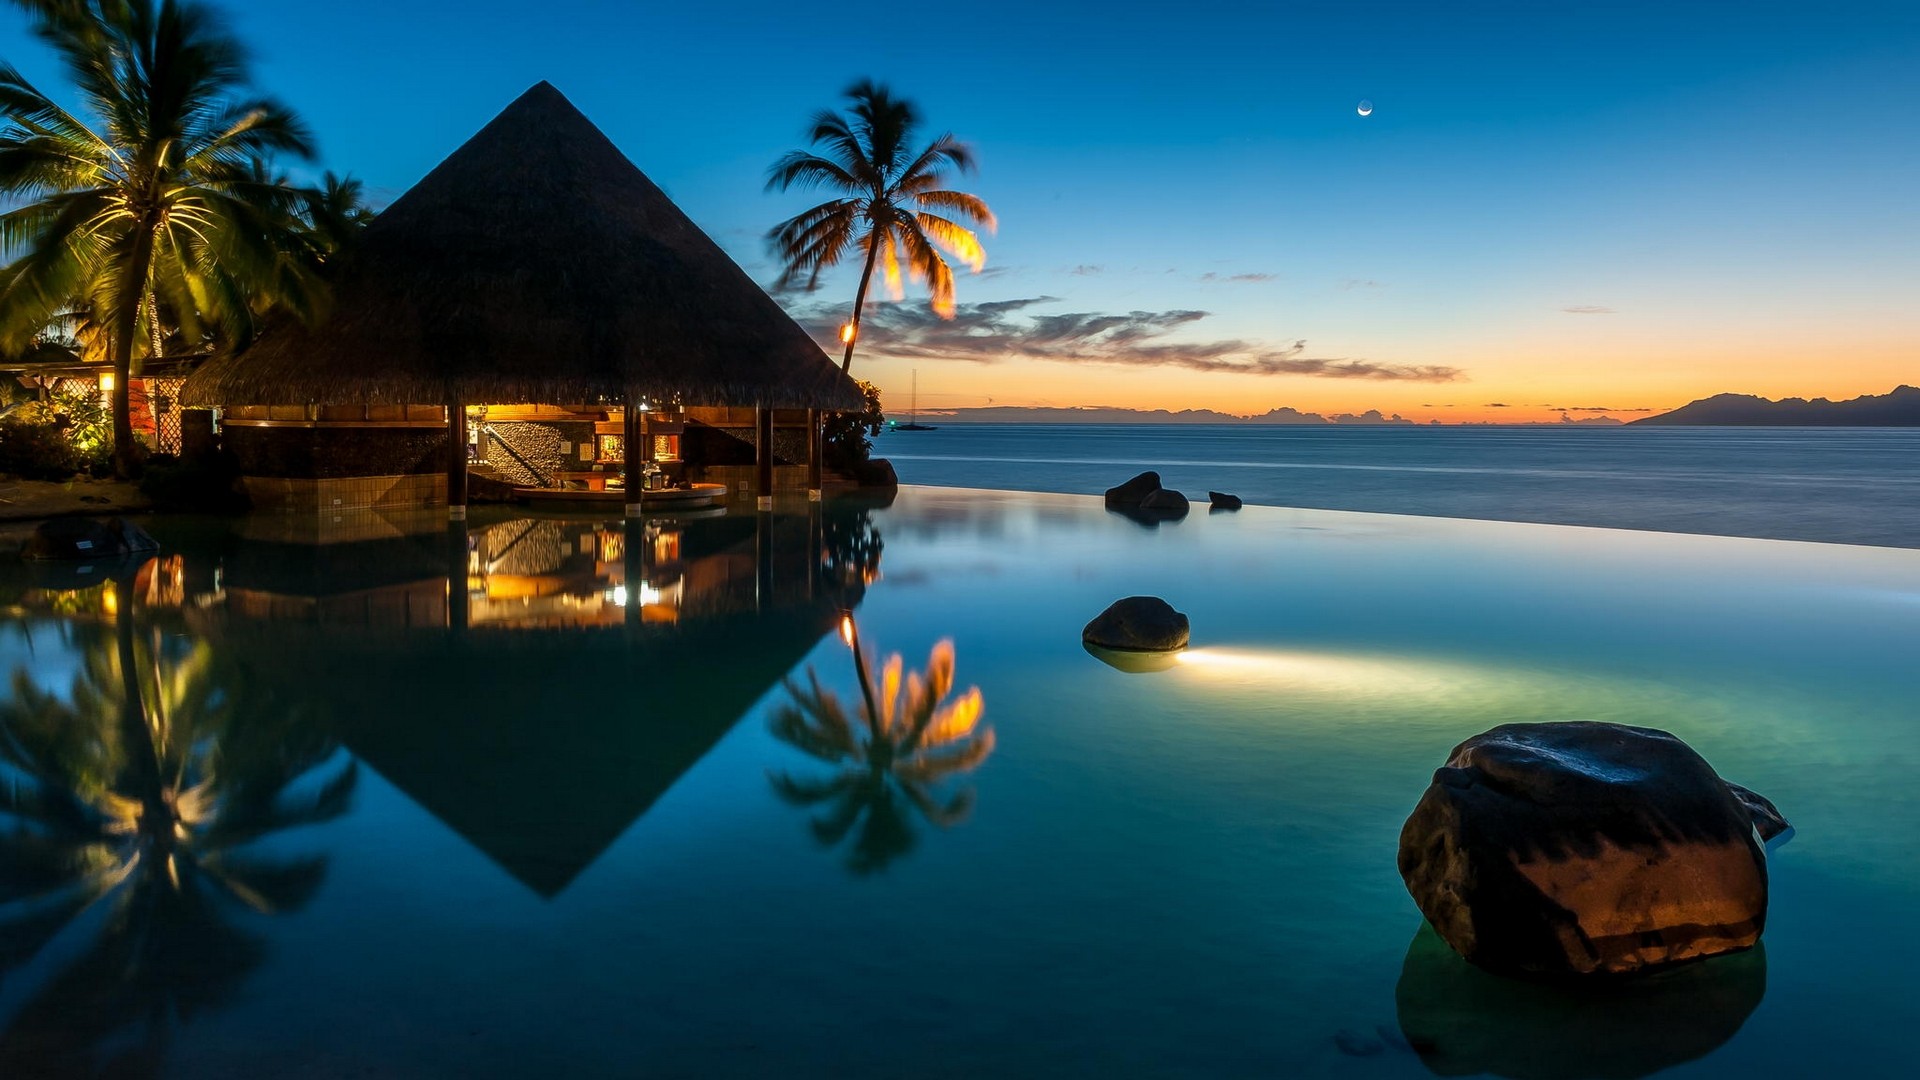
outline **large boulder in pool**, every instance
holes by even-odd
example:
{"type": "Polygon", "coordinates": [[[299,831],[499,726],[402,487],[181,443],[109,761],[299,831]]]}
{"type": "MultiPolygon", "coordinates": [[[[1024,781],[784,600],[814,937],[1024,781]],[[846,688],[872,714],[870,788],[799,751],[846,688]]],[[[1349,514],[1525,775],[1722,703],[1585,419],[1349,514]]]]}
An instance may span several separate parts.
{"type": "Polygon", "coordinates": [[[1469,961],[1494,972],[1536,976],[1624,974],[1745,949],[1758,941],[1767,912],[1768,882],[1762,829],[1777,833],[1786,824],[1763,798],[1766,812],[1756,827],[1756,810],[1681,739],[1663,731],[1596,722],[1504,724],[1456,746],[1401,830],[1399,870],[1418,907],[1445,941],[1469,961]]]}
{"type": "Polygon", "coordinates": [[[1086,625],[1083,631],[1083,644],[1103,649],[1133,652],[1167,652],[1185,648],[1188,643],[1190,630],[1188,617],[1158,597],[1134,596],[1117,601],[1086,625]]]}
{"type": "Polygon", "coordinates": [[[133,553],[156,550],[159,544],[136,525],[118,517],[102,521],[87,518],[70,517],[51,519],[40,524],[22,547],[21,554],[25,559],[53,560],[116,559],[133,553]]]}
{"type": "Polygon", "coordinates": [[[1105,492],[1105,505],[1110,508],[1127,507],[1138,507],[1150,495],[1162,489],[1160,475],[1154,471],[1148,471],[1137,475],[1124,483],[1105,492]]]}

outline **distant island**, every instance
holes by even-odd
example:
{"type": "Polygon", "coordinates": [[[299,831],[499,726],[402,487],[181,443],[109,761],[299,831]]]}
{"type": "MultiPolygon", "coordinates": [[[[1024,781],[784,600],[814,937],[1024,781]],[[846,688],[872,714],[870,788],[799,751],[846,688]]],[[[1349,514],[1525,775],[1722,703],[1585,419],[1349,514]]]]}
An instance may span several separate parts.
{"type": "Polygon", "coordinates": [[[1903,384],[1885,395],[1866,395],[1839,402],[1823,399],[1786,398],[1776,401],[1752,395],[1726,393],[1698,400],[1667,413],[1631,421],[1635,425],[1687,426],[1920,426],[1920,388],[1903,384]]]}
{"type": "MultiPolygon", "coordinates": [[[[1045,407],[993,406],[920,411],[920,418],[939,417],[943,423],[1086,424],[1302,425],[1307,426],[1336,425],[1373,426],[1415,425],[1419,423],[1396,414],[1384,415],[1377,410],[1327,415],[1284,407],[1253,415],[1228,414],[1209,409],[1165,410],[1143,410],[1111,406],[1045,407]]],[[[1623,422],[1609,417],[1570,418],[1563,414],[1562,419],[1549,425],[1527,424],[1519,426],[1616,426],[1623,422]]],[[[1436,420],[1420,426],[1441,426],[1441,422],[1436,420]]]]}

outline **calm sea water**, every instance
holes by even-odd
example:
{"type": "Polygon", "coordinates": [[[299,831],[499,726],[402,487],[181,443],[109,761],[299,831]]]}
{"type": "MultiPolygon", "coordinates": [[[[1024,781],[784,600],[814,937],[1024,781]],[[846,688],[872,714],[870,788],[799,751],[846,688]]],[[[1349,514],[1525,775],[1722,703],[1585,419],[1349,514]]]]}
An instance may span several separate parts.
{"type": "Polygon", "coordinates": [[[876,452],[893,460],[904,483],[1096,494],[1145,469],[1159,470],[1166,485],[1203,500],[1210,489],[1238,494],[1249,503],[1272,505],[1910,547],[1920,546],[1920,429],[1431,427],[1283,427],[1147,425],[949,425],[927,432],[887,432],[877,442],[876,452]]]}
{"type": "Polygon", "coordinates": [[[1919,900],[1920,551],[1259,507],[1144,529],[1083,497],[908,487],[892,505],[634,522],[482,516],[458,532],[433,519],[157,518],[162,557],[134,567],[0,567],[0,912],[0,1075],[224,1077],[792,1076],[1561,1077],[1905,1076],[1920,1007],[1909,990],[1920,947],[1903,929],[1919,900]],[[1772,855],[1772,911],[1762,949],[1589,995],[1482,977],[1430,939],[1394,868],[1398,828],[1452,744],[1500,722],[1581,718],[1673,729],[1728,777],[1772,797],[1798,828],[1772,855]],[[851,749],[866,737],[792,711],[819,688],[848,704],[861,695],[850,651],[834,629],[846,607],[877,666],[896,651],[913,671],[950,647],[957,704],[930,751],[874,762],[851,749]],[[1193,618],[1196,648],[1168,671],[1122,673],[1081,649],[1080,626],[1116,596],[1162,594],[1193,618]]]}

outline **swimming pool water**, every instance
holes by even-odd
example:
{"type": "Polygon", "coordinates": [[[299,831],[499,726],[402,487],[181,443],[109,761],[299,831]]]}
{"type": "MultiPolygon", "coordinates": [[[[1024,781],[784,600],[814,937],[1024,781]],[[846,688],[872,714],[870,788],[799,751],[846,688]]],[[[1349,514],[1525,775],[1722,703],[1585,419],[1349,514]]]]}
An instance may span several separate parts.
{"type": "Polygon", "coordinates": [[[460,532],[430,520],[160,519],[162,558],[139,572],[6,570],[7,790],[62,792],[96,817],[153,789],[181,824],[171,848],[79,826],[18,794],[0,826],[0,1075],[144,1071],[167,1076],[661,1075],[1574,1076],[1896,1075],[1910,1057],[1912,943],[1903,918],[1920,896],[1919,738],[1920,551],[1256,507],[1145,528],[1080,497],[908,487],[891,503],[639,523],[482,517],[460,532]],[[1606,719],[1674,730],[1731,779],[1773,798],[1797,830],[1772,852],[1772,913],[1762,949],[1596,996],[1481,977],[1427,936],[1394,868],[1398,828],[1451,745],[1500,722],[1606,719]],[[874,765],[776,725],[793,680],[857,701],[851,653],[835,630],[846,607],[877,662],[898,651],[913,672],[950,640],[957,697],[977,686],[981,723],[945,748],[874,765]],[[1079,628],[1114,598],[1160,594],[1193,619],[1194,649],[1167,671],[1123,673],[1082,650],[1079,628]],[[138,672],[146,735],[126,723],[127,670],[138,672]],[[143,737],[161,766],[142,780],[125,750],[143,737]]]}

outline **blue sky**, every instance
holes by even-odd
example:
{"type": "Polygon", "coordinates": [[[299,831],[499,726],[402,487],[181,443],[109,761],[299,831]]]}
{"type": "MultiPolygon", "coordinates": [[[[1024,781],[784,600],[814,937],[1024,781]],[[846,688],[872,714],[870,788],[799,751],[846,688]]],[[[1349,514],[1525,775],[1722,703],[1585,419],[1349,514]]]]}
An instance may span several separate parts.
{"type": "MultiPolygon", "coordinates": [[[[1485,403],[1669,407],[1720,390],[1849,396],[1920,378],[1920,4],[1355,4],[973,4],[938,9],[782,4],[336,2],[227,5],[257,57],[258,82],[302,112],[319,137],[326,167],[360,175],[377,194],[397,195],[534,81],[550,79],[760,280],[774,277],[759,235],[806,200],[762,193],[766,165],[798,142],[806,118],[861,75],[883,79],[979,149],[983,170],[967,183],[1000,213],[986,277],[960,279],[961,303],[1027,300],[1029,314],[1205,312],[1156,338],[1223,362],[1182,366],[1099,346],[1046,359],[1027,354],[1017,320],[1000,319],[944,358],[932,345],[901,361],[868,356],[855,364],[894,390],[918,367],[923,405],[1100,404],[1395,411],[1422,418],[1478,418],[1485,403]],[[1451,370],[1445,381],[1240,370],[1261,355],[1319,357],[1408,372],[1451,370]]],[[[0,11],[0,55],[54,88],[60,81],[14,9],[0,11]]],[[[815,299],[850,303],[852,280],[835,280],[815,299]]]]}

